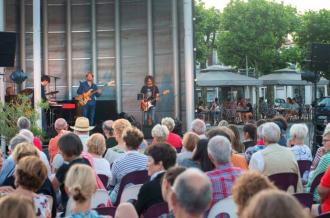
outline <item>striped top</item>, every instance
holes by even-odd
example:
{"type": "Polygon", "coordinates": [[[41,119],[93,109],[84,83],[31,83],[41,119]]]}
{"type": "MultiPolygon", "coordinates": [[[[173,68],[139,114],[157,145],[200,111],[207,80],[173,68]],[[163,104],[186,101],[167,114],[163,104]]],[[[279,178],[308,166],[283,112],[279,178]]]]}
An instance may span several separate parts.
{"type": "Polygon", "coordinates": [[[110,194],[111,201],[115,203],[117,196],[119,189],[120,183],[122,178],[129,173],[136,171],[145,170],[147,169],[147,161],[148,159],[146,155],[142,154],[137,151],[127,151],[125,155],[116,160],[113,164],[112,169],[112,177],[111,182],[110,184],[114,186],[114,188],[110,194]]]}
{"type": "MultiPolygon", "coordinates": [[[[315,170],[311,172],[311,174],[309,177],[308,182],[306,186],[306,191],[309,192],[312,183],[315,178],[316,177],[320,174],[326,171],[328,167],[330,164],[330,151],[328,151],[321,159],[315,170]]],[[[313,197],[314,201],[319,202],[319,196],[317,190],[316,188],[313,194],[313,197]]]]}

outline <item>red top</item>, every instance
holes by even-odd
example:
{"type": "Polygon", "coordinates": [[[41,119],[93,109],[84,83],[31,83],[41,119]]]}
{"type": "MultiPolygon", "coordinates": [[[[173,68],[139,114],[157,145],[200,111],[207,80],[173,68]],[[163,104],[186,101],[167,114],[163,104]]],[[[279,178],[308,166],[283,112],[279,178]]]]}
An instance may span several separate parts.
{"type": "MultiPolygon", "coordinates": [[[[330,168],[328,168],[321,180],[320,184],[325,187],[328,188],[330,188],[330,168]]],[[[328,196],[322,204],[321,207],[322,213],[329,212],[330,210],[330,195],[328,195],[328,196]]]]}
{"type": "Polygon", "coordinates": [[[174,133],[170,132],[167,139],[167,143],[171,145],[175,148],[177,149],[178,148],[182,148],[182,140],[180,136],[174,133]]]}
{"type": "Polygon", "coordinates": [[[38,137],[34,137],[33,142],[33,143],[35,146],[36,147],[41,151],[42,151],[42,145],[41,141],[38,137]]]}

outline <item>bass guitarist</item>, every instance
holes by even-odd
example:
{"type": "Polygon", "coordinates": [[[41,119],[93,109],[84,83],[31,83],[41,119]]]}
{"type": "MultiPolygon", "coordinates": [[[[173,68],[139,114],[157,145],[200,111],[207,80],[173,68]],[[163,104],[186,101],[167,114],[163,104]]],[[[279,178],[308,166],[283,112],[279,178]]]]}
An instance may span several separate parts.
{"type": "Polygon", "coordinates": [[[141,93],[143,94],[143,99],[141,102],[141,108],[143,112],[143,120],[144,120],[143,124],[146,125],[154,125],[156,122],[155,109],[156,111],[156,102],[160,100],[160,96],[158,87],[154,84],[154,79],[151,75],[147,75],[145,78],[144,82],[145,84],[142,88],[140,92],[141,93]]]}
{"type": "Polygon", "coordinates": [[[102,91],[99,89],[98,89],[97,85],[93,83],[94,76],[92,72],[87,72],[86,75],[86,81],[80,83],[80,85],[77,91],[77,94],[81,95],[91,90],[92,89],[94,93],[90,96],[90,100],[83,106],[82,107],[82,116],[88,118],[89,120],[90,126],[93,126],[94,124],[94,118],[96,105],[96,101],[95,97],[99,97],[101,95],[102,91]]]}

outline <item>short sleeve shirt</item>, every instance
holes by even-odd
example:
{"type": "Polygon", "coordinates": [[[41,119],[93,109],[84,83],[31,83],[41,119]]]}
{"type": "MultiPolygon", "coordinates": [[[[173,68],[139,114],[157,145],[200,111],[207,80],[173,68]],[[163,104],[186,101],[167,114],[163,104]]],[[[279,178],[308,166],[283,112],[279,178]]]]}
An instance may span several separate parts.
{"type": "MultiPolygon", "coordinates": [[[[330,188],[330,168],[328,168],[321,180],[320,184],[325,187],[328,188],[330,188]]],[[[330,210],[330,196],[328,195],[327,199],[323,202],[321,206],[322,212],[322,213],[329,212],[330,210]]]]}
{"type": "Polygon", "coordinates": [[[144,94],[144,99],[149,100],[151,100],[152,105],[156,106],[156,97],[158,93],[159,95],[159,90],[157,86],[147,87],[149,86],[143,86],[140,92],[143,94],[144,94]]]}

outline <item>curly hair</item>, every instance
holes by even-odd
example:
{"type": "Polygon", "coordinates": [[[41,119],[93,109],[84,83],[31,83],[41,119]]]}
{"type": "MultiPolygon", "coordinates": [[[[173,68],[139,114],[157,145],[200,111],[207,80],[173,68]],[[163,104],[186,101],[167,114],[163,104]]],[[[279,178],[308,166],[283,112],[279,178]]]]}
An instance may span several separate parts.
{"type": "Polygon", "coordinates": [[[176,161],[176,152],[172,146],[166,143],[157,143],[159,144],[154,144],[147,148],[146,153],[146,154],[154,159],[154,163],[157,164],[161,161],[165,170],[175,165],[176,161]]]}
{"type": "Polygon", "coordinates": [[[124,119],[118,119],[115,121],[114,122],[112,126],[113,129],[115,134],[120,138],[122,138],[123,133],[126,128],[131,127],[131,123],[128,120],[124,119]]]}
{"type": "Polygon", "coordinates": [[[24,142],[17,145],[16,146],[12,153],[13,159],[16,162],[14,163],[18,163],[22,158],[29,156],[34,156],[39,157],[39,153],[36,147],[30,143],[24,142]]]}
{"type": "Polygon", "coordinates": [[[276,189],[275,185],[265,176],[255,171],[248,171],[244,173],[243,173],[236,181],[233,187],[232,194],[233,192],[233,198],[237,206],[237,214],[239,217],[248,204],[250,200],[254,195],[263,190],[268,189],[276,189]]]}
{"type": "Polygon", "coordinates": [[[31,191],[36,192],[42,185],[46,179],[47,177],[47,169],[45,165],[39,157],[33,156],[29,156],[23,158],[17,163],[15,171],[15,184],[31,191]]]}
{"type": "Polygon", "coordinates": [[[88,140],[87,143],[88,152],[94,154],[99,155],[103,155],[106,149],[106,144],[105,139],[103,135],[99,133],[94,133],[96,134],[92,134],[88,140]]]}
{"type": "Polygon", "coordinates": [[[140,145],[142,142],[144,138],[144,136],[143,134],[138,128],[134,127],[129,127],[131,128],[127,128],[123,133],[123,136],[122,136],[125,143],[126,143],[126,147],[131,150],[137,150],[140,145]]]}

